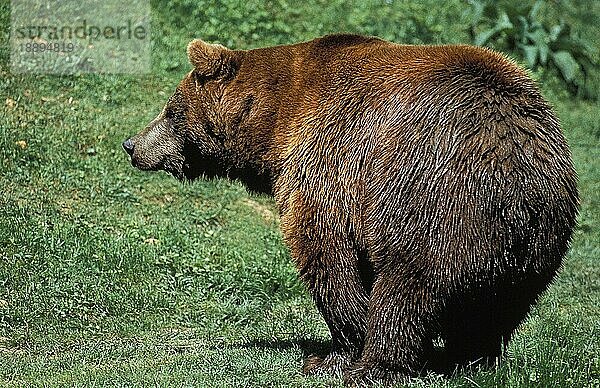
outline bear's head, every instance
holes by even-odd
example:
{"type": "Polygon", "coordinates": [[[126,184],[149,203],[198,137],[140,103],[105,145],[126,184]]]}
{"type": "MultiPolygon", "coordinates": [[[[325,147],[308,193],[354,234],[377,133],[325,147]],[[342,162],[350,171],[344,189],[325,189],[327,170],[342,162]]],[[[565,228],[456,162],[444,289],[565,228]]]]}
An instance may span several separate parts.
{"type": "Polygon", "coordinates": [[[194,69],[186,75],[179,84],[159,115],[138,134],[123,142],[123,147],[130,156],[132,165],[142,170],[164,170],[181,180],[192,180],[201,176],[210,177],[227,175],[228,150],[225,144],[232,125],[232,120],[244,116],[243,109],[250,109],[239,102],[239,97],[227,92],[228,86],[234,79],[239,66],[241,53],[216,44],[209,44],[197,39],[190,42],[187,48],[188,58],[194,69]]]}

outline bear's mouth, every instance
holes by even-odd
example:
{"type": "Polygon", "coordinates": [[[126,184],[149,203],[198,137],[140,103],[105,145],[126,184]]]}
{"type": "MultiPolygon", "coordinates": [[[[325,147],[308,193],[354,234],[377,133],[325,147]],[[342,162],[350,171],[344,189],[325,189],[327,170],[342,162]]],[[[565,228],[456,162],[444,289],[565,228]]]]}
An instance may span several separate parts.
{"type": "Polygon", "coordinates": [[[161,164],[149,164],[143,160],[141,160],[132,155],[130,158],[130,162],[131,166],[139,170],[144,171],[158,171],[162,169],[163,169],[161,164]]]}
{"type": "Polygon", "coordinates": [[[208,158],[203,158],[201,159],[195,159],[189,160],[187,159],[183,161],[181,168],[174,176],[181,181],[193,181],[197,179],[209,180],[223,175],[221,166],[215,161],[208,158]]]}
{"type": "Polygon", "coordinates": [[[177,157],[170,157],[162,163],[161,169],[169,173],[181,182],[190,182],[198,179],[202,179],[206,180],[225,175],[226,168],[216,159],[202,155],[200,151],[194,147],[186,146],[181,154],[177,157]]]}

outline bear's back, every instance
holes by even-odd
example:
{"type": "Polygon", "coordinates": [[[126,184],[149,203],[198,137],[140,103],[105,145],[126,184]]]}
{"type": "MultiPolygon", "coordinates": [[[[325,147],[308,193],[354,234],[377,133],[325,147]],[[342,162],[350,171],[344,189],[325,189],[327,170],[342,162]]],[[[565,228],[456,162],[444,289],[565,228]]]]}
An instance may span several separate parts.
{"type": "MultiPolygon", "coordinates": [[[[394,44],[376,39],[351,36],[332,36],[298,45],[294,64],[297,89],[292,95],[300,102],[285,127],[294,143],[286,148],[286,158],[293,184],[307,180],[315,187],[326,187],[331,205],[369,225],[354,227],[365,232],[365,245],[382,252],[428,252],[433,257],[443,251],[463,257],[449,262],[469,266],[481,259],[495,266],[519,244],[546,245],[545,249],[564,251],[574,221],[577,200],[576,179],[567,145],[554,114],[527,73],[503,55],[488,49],[469,46],[415,46],[394,44]],[[544,233],[560,237],[552,241],[543,237],[544,233]]],[[[529,264],[523,257],[520,266],[546,266],[538,255],[529,264]]],[[[558,261],[554,261],[548,267],[555,268],[558,261]]],[[[550,254],[556,260],[562,255],[550,254]]]]}

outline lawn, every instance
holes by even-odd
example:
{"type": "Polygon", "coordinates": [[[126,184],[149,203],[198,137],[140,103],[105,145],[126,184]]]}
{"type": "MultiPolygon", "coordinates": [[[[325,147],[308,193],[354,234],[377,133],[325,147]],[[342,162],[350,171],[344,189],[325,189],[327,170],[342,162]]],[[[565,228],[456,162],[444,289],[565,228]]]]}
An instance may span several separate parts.
{"type": "MultiPolygon", "coordinates": [[[[153,62],[151,74],[62,76],[12,74],[8,67],[8,29],[10,14],[7,2],[0,3],[0,294],[0,386],[341,386],[341,381],[303,377],[300,372],[303,357],[328,348],[328,330],[298,278],[278,229],[278,216],[271,198],[249,195],[240,184],[217,180],[180,184],[165,173],[143,173],[132,168],[119,144],[147,124],[161,109],[180,78],[190,69],[185,57],[185,45],[193,36],[220,42],[239,49],[296,41],[335,31],[355,31],[413,43],[465,42],[468,37],[461,28],[462,2],[406,2],[404,8],[384,3],[310,1],[297,6],[284,1],[260,2],[161,1],[153,1],[153,62]]],[[[431,374],[410,383],[415,387],[600,387],[600,102],[575,99],[551,79],[541,84],[545,94],[556,110],[570,144],[579,178],[581,210],[573,244],[561,274],[514,336],[503,363],[498,368],[463,371],[449,378],[431,374]]]]}

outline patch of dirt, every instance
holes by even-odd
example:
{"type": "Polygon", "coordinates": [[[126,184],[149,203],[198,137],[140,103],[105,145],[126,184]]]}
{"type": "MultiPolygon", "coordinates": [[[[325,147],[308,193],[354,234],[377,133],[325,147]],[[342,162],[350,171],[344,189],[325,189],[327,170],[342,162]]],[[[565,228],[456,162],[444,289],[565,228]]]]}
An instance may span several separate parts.
{"type": "Polygon", "coordinates": [[[251,208],[259,214],[266,222],[271,223],[277,221],[277,216],[274,210],[270,207],[266,205],[260,203],[250,198],[245,198],[241,200],[241,203],[251,208]]]}

